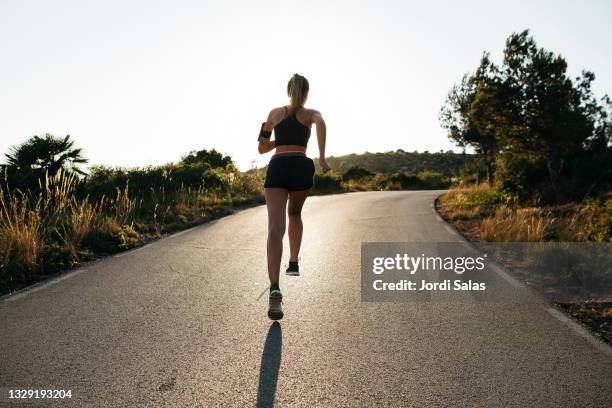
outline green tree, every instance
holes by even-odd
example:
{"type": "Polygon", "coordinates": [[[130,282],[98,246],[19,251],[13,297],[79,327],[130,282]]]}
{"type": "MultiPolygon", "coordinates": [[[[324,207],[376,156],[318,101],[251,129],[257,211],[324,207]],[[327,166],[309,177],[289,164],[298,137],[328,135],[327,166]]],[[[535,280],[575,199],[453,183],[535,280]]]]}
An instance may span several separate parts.
{"type": "Polygon", "coordinates": [[[356,180],[361,179],[367,177],[373,176],[374,174],[363,167],[359,166],[354,166],[350,168],[342,175],[342,179],[346,181],[351,180],[356,180]]]}
{"type": "Polygon", "coordinates": [[[441,125],[448,131],[448,137],[461,147],[471,147],[475,152],[485,163],[487,172],[486,176],[489,183],[493,183],[495,160],[499,152],[499,147],[497,135],[500,129],[496,122],[500,121],[499,112],[502,108],[503,83],[499,77],[498,68],[489,60],[489,53],[484,53],[480,65],[473,75],[464,75],[460,84],[454,86],[449,93],[440,114],[441,125]]]}
{"type": "Polygon", "coordinates": [[[199,151],[191,151],[190,153],[183,157],[181,162],[185,164],[207,163],[214,168],[223,167],[223,168],[234,164],[230,156],[225,156],[219,152],[214,149],[208,150],[204,149],[199,151]]]}
{"type": "Polygon", "coordinates": [[[606,95],[600,103],[592,94],[591,85],[595,78],[593,73],[585,71],[575,79],[569,78],[565,58],[538,47],[529,30],[511,35],[506,42],[502,64],[498,67],[491,62],[488,53],[484,54],[476,71],[463,77],[462,81],[451,89],[440,114],[441,125],[448,131],[448,136],[460,146],[473,148],[486,164],[488,182],[493,182],[496,163],[504,167],[503,176],[511,178],[497,183],[509,191],[520,185],[520,196],[527,197],[548,186],[552,189],[556,202],[588,194],[597,189],[603,189],[610,184],[611,153],[610,148],[610,101],[606,95]],[[596,175],[603,169],[604,177],[596,175]],[[515,174],[521,170],[525,174],[515,174]]]}
{"type": "Polygon", "coordinates": [[[588,141],[594,134],[596,117],[600,108],[592,94],[590,86],[595,77],[593,73],[585,71],[574,81],[567,75],[567,63],[564,58],[542,48],[538,48],[534,39],[529,34],[529,30],[513,34],[508,38],[504,52],[504,77],[512,91],[513,116],[505,116],[512,130],[501,134],[500,142],[505,150],[515,152],[544,160],[552,186],[559,201],[566,199],[566,189],[565,180],[572,175],[568,173],[572,159],[584,150],[588,141]]]}

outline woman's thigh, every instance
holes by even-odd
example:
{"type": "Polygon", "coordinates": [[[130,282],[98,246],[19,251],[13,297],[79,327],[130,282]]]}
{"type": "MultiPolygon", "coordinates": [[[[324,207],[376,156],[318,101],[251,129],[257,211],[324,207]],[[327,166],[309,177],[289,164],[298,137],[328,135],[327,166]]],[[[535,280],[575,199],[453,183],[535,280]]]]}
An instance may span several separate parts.
{"type": "Polygon", "coordinates": [[[309,194],[311,189],[296,191],[292,191],[288,193],[288,211],[287,209],[289,215],[300,215],[305,201],[309,194]]]}
{"type": "Polygon", "coordinates": [[[285,209],[287,204],[288,190],[280,188],[265,188],[264,191],[268,215],[269,225],[284,226],[285,222],[285,209]]]}

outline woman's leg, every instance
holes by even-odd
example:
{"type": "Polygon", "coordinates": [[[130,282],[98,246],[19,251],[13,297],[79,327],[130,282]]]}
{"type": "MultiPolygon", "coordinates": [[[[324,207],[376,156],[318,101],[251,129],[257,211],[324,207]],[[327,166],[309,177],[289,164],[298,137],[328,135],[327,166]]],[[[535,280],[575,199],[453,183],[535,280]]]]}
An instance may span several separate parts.
{"type": "Polygon", "coordinates": [[[301,217],[301,213],[303,205],[311,189],[306,190],[289,192],[289,200],[288,211],[289,225],[288,230],[290,249],[290,261],[297,261],[302,239],[303,229],[303,225],[301,217]]]}
{"type": "Polygon", "coordinates": [[[269,279],[271,284],[278,284],[279,280],[279,276],[282,253],[282,241],[285,231],[285,211],[287,202],[288,192],[286,189],[276,188],[265,188],[265,195],[268,214],[268,228],[267,251],[267,258],[269,279]]]}

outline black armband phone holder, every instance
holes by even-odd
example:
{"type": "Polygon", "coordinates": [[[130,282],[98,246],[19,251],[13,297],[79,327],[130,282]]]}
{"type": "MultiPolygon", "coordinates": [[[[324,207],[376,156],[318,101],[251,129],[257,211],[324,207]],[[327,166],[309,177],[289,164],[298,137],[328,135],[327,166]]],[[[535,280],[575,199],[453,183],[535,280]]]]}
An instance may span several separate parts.
{"type": "Polygon", "coordinates": [[[261,126],[260,132],[259,133],[258,140],[259,142],[260,138],[265,138],[269,139],[271,136],[272,131],[266,131],[265,132],[264,127],[266,123],[267,122],[263,122],[261,126]]]}

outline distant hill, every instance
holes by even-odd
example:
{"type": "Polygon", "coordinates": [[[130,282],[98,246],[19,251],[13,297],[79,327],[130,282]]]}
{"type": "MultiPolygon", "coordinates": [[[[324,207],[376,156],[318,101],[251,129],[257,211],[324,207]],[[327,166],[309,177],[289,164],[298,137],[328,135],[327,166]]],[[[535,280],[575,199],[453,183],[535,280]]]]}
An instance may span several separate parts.
{"type": "Polygon", "coordinates": [[[421,153],[417,152],[407,152],[400,149],[394,151],[375,153],[352,154],[335,157],[331,156],[327,160],[332,169],[341,174],[345,172],[350,168],[356,166],[360,166],[374,173],[380,173],[389,174],[397,172],[401,172],[409,174],[417,174],[422,171],[427,170],[441,173],[447,176],[455,176],[466,164],[471,163],[475,160],[474,155],[469,154],[455,153],[451,151],[434,153],[425,152],[421,153]]]}

